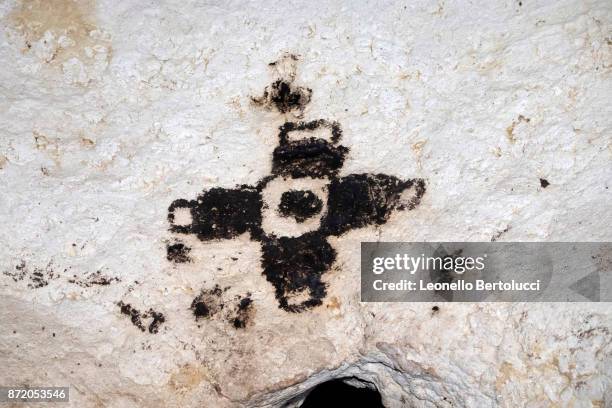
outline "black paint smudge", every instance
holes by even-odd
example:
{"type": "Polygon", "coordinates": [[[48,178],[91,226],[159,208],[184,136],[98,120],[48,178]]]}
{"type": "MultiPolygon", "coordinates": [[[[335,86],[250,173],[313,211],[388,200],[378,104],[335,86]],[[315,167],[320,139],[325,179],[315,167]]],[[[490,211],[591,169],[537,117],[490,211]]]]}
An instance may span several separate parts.
{"type": "Polygon", "coordinates": [[[542,178],[539,179],[541,187],[544,188],[548,187],[550,184],[546,179],[542,178]]]}
{"type": "Polygon", "coordinates": [[[251,298],[251,294],[247,293],[246,297],[240,298],[235,311],[233,317],[230,317],[230,321],[236,329],[242,329],[246,327],[250,320],[253,307],[253,302],[251,298]]]}
{"type": "Polygon", "coordinates": [[[83,278],[76,277],[78,276],[74,274],[72,278],[67,281],[82,287],[103,286],[107,286],[114,282],[120,282],[120,279],[117,277],[110,277],[103,274],[101,270],[95,272],[88,275],[83,278]]]}
{"type": "Polygon", "coordinates": [[[148,329],[150,333],[154,334],[158,333],[160,325],[165,322],[165,317],[162,313],[154,311],[153,309],[149,309],[148,316],[152,317],[152,321],[149,325],[148,329]]]}
{"type": "Polygon", "coordinates": [[[194,298],[190,308],[195,317],[196,321],[200,319],[209,319],[218,316],[232,324],[237,329],[241,329],[247,326],[251,318],[253,307],[253,302],[251,298],[251,294],[247,292],[246,296],[237,296],[233,299],[224,299],[224,295],[229,287],[222,289],[219,285],[215,285],[212,289],[203,289],[199,295],[194,298]]]}
{"type": "Polygon", "coordinates": [[[137,327],[142,331],[145,331],[145,328],[142,322],[139,311],[135,309],[129,304],[124,304],[121,300],[118,304],[119,308],[120,306],[121,313],[130,317],[133,325],[137,327]]]}
{"type": "Polygon", "coordinates": [[[39,288],[48,285],[48,281],[43,274],[42,270],[39,269],[34,271],[30,277],[32,283],[28,284],[28,287],[33,288],[39,288]]]}
{"type": "Polygon", "coordinates": [[[509,224],[507,227],[502,230],[498,231],[494,236],[492,236],[490,240],[491,242],[495,242],[499,239],[512,228],[511,227],[509,224]]]}
{"type": "Polygon", "coordinates": [[[189,255],[191,248],[182,243],[178,242],[167,246],[167,259],[172,262],[177,263],[184,263],[191,262],[189,255]]]}
{"type": "Polygon", "coordinates": [[[291,81],[279,79],[264,89],[264,94],[260,97],[253,97],[252,101],[258,105],[266,107],[268,109],[276,108],[279,112],[284,113],[298,109],[302,109],[311,101],[312,89],[299,86],[294,86],[291,81]]]}
{"type": "Polygon", "coordinates": [[[154,334],[158,333],[160,325],[165,322],[165,317],[163,314],[150,309],[146,312],[142,313],[138,310],[129,304],[126,304],[121,301],[116,304],[120,307],[121,313],[130,317],[132,324],[144,332],[148,329],[149,333],[154,334]],[[151,321],[147,327],[143,320],[144,319],[151,319],[151,321]]]}
{"type": "Polygon", "coordinates": [[[27,278],[29,279],[27,286],[30,289],[38,289],[47,286],[50,280],[59,278],[59,275],[55,271],[53,267],[53,261],[51,261],[43,268],[39,267],[29,268],[24,260],[20,260],[22,261],[16,266],[14,271],[4,271],[3,274],[11,278],[15,282],[22,281],[27,278]]]}
{"type": "Polygon", "coordinates": [[[202,317],[206,317],[210,316],[210,310],[204,301],[195,299],[192,303],[191,308],[193,312],[197,319],[202,317]]]}
{"type": "Polygon", "coordinates": [[[2,273],[6,276],[10,277],[14,282],[18,282],[23,280],[26,276],[27,274],[26,263],[23,259],[19,264],[15,266],[15,270],[13,271],[5,271],[2,273]]]}
{"type": "Polygon", "coordinates": [[[215,287],[207,290],[203,289],[200,294],[193,299],[190,309],[191,309],[197,321],[199,318],[209,318],[224,308],[224,304],[222,298],[223,293],[229,288],[222,289],[219,285],[215,285],[215,287]]]}

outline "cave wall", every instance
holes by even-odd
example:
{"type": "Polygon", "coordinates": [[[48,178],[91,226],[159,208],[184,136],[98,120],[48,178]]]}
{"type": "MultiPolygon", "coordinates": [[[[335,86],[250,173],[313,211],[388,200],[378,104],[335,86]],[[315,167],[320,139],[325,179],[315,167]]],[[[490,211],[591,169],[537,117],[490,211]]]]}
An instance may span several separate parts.
{"type": "MultiPolygon", "coordinates": [[[[275,407],[287,403],[297,405],[312,386],[327,379],[350,377],[377,387],[387,407],[537,407],[554,406],[603,407],[611,404],[611,311],[607,304],[368,304],[359,302],[359,245],[360,241],[609,241],[612,237],[610,74],[612,5],[608,1],[382,2],[259,2],[8,0],[0,3],[0,222],[0,385],[71,385],[71,406],[86,407],[275,407]],[[190,233],[170,226],[193,223],[189,212],[168,213],[172,203],[197,205],[197,197],[212,189],[254,191],[274,173],[273,159],[284,123],[321,120],[338,125],[346,151],[342,164],[324,175],[339,179],[354,174],[382,174],[402,180],[424,180],[423,197],[399,197],[409,207],[388,212],[383,220],[329,232],[317,242],[322,262],[318,282],[276,282],[266,273],[261,251],[277,251],[255,214],[223,233],[190,233]],[[290,87],[283,97],[273,84],[280,79],[290,87]]],[[[278,221],[272,225],[288,235],[297,227],[278,221]]],[[[602,270],[610,270],[610,255],[601,259],[602,270]]],[[[247,200],[241,209],[259,205],[247,200]]]]}

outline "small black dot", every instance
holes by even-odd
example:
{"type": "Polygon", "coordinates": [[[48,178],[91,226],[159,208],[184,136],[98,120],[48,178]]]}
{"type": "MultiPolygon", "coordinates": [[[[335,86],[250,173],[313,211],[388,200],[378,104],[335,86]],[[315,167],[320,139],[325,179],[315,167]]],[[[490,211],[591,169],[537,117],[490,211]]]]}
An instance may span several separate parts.
{"type": "Polygon", "coordinates": [[[439,307],[437,306],[433,306],[432,309],[433,312],[437,312],[439,311],[439,307]]]}
{"type": "Polygon", "coordinates": [[[200,301],[196,301],[192,303],[192,308],[193,312],[196,317],[196,318],[203,317],[207,317],[210,315],[210,311],[208,307],[204,302],[200,301]]]}
{"type": "Polygon", "coordinates": [[[542,178],[538,179],[540,180],[541,187],[544,188],[548,187],[550,184],[546,179],[542,178]]]}

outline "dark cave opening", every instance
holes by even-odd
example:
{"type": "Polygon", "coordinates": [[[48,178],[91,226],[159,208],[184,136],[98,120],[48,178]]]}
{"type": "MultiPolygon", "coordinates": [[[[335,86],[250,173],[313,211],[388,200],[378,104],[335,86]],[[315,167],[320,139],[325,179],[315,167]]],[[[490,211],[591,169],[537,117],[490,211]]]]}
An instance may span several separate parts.
{"type": "Polygon", "coordinates": [[[384,408],[380,394],[376,388],[372,386],[366,386],[362,380],[354,379],[365,386],[359,387],[344,382],[354,378],[346,378],[344,379],[336,379],[319,384],[311,390],[302,404],[300,408],[347,407],[380,408],[384,408]]]}

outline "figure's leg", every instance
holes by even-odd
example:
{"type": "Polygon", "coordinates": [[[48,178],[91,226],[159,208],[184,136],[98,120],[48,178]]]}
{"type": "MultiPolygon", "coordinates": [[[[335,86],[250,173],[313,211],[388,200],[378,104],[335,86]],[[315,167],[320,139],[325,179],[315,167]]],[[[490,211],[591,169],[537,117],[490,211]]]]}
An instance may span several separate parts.
{"type": "Polygon", "coordinates": [[[278,238],[274,237],[264,239],[262,247],[262,262],[263,272],[269,282],[275,286],[275,293],[280,307],[291,312],[299,312],[320,305],[326,294],[326,288],[321,276],[330,269],[336,257],[335,251],[320,232],[316,231],[293,238],[286,237],[278,238]]]}

